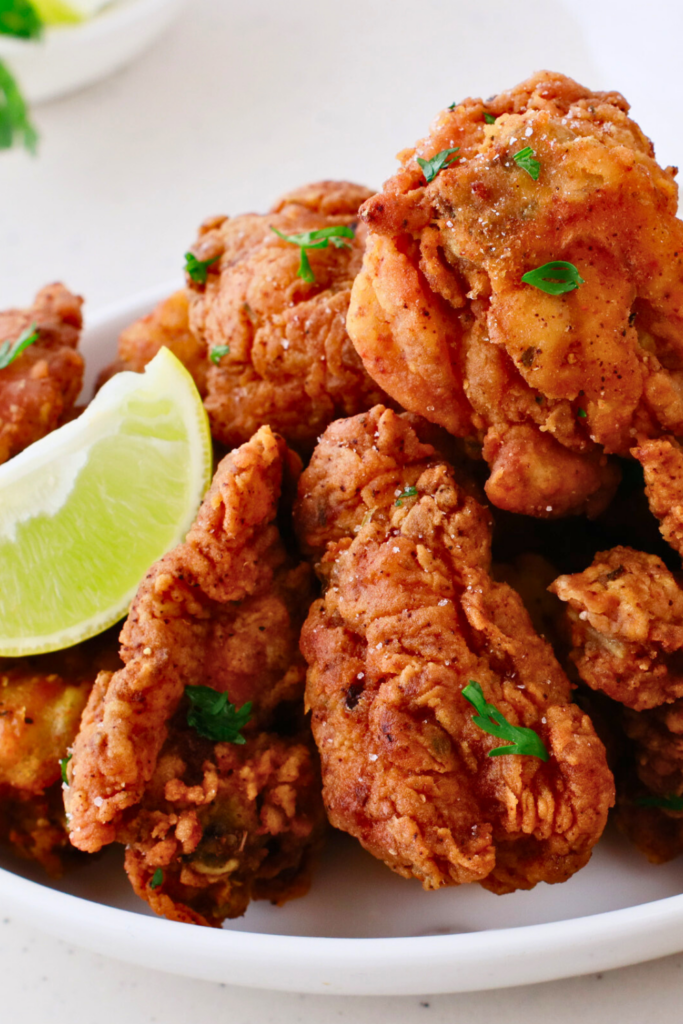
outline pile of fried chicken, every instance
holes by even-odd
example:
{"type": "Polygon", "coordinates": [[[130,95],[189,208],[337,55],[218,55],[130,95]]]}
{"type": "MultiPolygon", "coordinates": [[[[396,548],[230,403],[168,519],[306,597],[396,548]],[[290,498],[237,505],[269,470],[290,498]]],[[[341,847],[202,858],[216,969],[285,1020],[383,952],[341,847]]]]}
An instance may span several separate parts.
{"type": "MultiPolygon", "coordinates": [[[[329,821],[397,873],[433,889],[476,881],[497,894],[565,880],[586,864],[612,813],[618,827],[655,863],[683,853],[683,447],[683,239],[673,168],[662,169],[621,94],[590,91],[561,75],[544,72],[486,101],[470,98],[443,111],[379,194],[345,182],[319,182],[286,195],[268,212],[205,221],[188,255],[187,285],[121,334],[116,361],[101,373],[100,384],[119,371],[140,372],[164,345],[190,370],[208,412],[217,458],[216,474],[186,540],[148,570],[123,626],[68,651],[0,663],[0,837],[55,875],[73,858],[121,842],[132,887],[156,912],[174,920],[217,926],[261,897],[279,903],[305,892],[329,821]],[[243,715],[233,735],[199,726],[193,695],[243,715]]],[[[4,461],[75,415],[84,364],[77,350],[82,301],[57,284],[40,292],[32,309],[0,314],[0,337],[12,341],[33,324],[39,339],[0,374],[0,458],[4,461]]]]}

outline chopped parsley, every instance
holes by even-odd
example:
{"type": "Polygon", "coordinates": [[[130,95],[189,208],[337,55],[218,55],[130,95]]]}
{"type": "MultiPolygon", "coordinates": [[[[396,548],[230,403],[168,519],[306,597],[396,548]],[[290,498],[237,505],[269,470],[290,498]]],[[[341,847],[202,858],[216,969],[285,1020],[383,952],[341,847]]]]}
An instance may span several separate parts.
{"type": "Polygon", "coordinates": [[[587,418],[587,414],[586,410],[580,407],[577,411],[577,415],[578,417],[583,419],[587,418]]]}
{"type": "Polygon", "coordinates": [[[455,108],[458,104],[455,101],[450,104],[449,104],[447,109],[451,111],[455,109],[455,108]]]}
{"type": "Polygon", "coordinates": [[[541,165],[539,161],[534,158],[534,150],[529,146],[527,146],[512,156],[517,165],[531,176],[533,180],[538,180],[541,165]]]}
{"type": "Polygon", "coordinates": [[[487,112],[484,112],[484,119],[487,124],[494,124],[496,120],[496,117],[487,112]]]}
{"type": "Polygon", "coordinates": [[[39,336],[38,330],[35,324],[32,324],[22,332],[15,341],[5,340],[0,346],[0,370],[8,367],[25,349],[37,341],[39,336]]]}
{"type": "Polygon", "coordinates": [[[0,149],[11,148],[14,144],[21,143],[33,155],[36,151],[38,139],[38,134],[30,119],[27,105],[16,81],[6,65],[0,60],[0,149]]]}
{"type": "Polygon", "coordinates": [[[672,811],[683,811],[683,796],[673,794],[661,797],[653,796],[637,798],[634,802],[638,805],[648,807],[654,807],[672,811]]]}
{"type": "Polygon", "coordinates": [[[26,39],[39,39],[43,29],[43,21],[32,3],[27,0],[0,0],[0,33],[26,39]]]}
{"type": "Polygon", "coordinates": [[[580,276],[578,270],[572,263],[561,261],[555,261],[543,265],[524,274],[521,281],[551,295],[561,295],[576,289],[585,282],[580,276]]]}
{"type": "Polygon", "coordinates": [[[185,253],[185,271],[193,282],[201,284],[205,284],[208,276],[208,268],[220,259],[220,255],[215,256],[207,260],[199,260],[190,252],[185,253]]]}
{"type": "Polygon", "coordinates": [[[252,702],[245,703],[238,711],[229,701],[227,693],[221,693],[210,687],[204,686],[186,686],[185,692],[190,702],[187,718],[188,725],[205,738],[218,742],[229,742],[237,744],[244,744],[245,740],[240,731],[248,722],[252,708],[252,702]]]}
{"type": "Polygon", "coordinates": [[[495,706],[485,700],[481,686],[475,680],[470,680],[468,685],[462,690],[462,695],[475,709],[477,714],[472,717],[472,721],[485,732],[499,739],[508,740],[513,745],[494,748],[487,753],[489,757],[511,754],[536,757],[544,761],[549,760],[549,755],[541,739],[535,731],[528,728],[511,725],[495,706]]]}
{"type": "Polygon", "coordinates": [[[212,348],[209,358],[213,364],[218,365],[223,356],[229,354],[231,348],[227,345],[220,346],[212,348]]]}
{"type": "Polygon", "coordinates": [[[149,884],[151,889],[155,889],[162,885],[164,881],[164,873],[162,868],[157,868],[155,871],[149,884]]]}
{"type": "Polygon", "coordinates": [[[417,157],[417,161],[423,172],[427,183],[430,183],[442,169],[447,168],[460,158],[453,155],[458,152],[459,147],[455,147],[448,149],[442,150],[433,157],[427,160],[417,157]]]}
{"type": "Polygon", "coordinates": [[[308,283],[312,283],[316,280],[306,252],[310,249],[326,249],[330,242],[338,249],[351,247],[347,239],[352,239],[355,234],[354,230],[351,226],[338,225],[321,229],[289,235],[283,233],[271,225],[271,230],[280,238],[286,242],[298,246],[301,250],[299,267],[296,275],[308,283]]]}
{"type": "Polygon", "coordinates": [[[417,488],[414,486],[407,486],[404,490],[397,498],[395,502],[395,506],[402,507],[403,500],[417,496],[418,494],[417,488]]]}
{"type": "Polygon", "coordinates": [[[64,785],[68,786],[69,784],[67,773],[67,768],[69,763],[73,756],[74,755],[70,753],[59,761],[60,766],[61,778],[64,785]]]}

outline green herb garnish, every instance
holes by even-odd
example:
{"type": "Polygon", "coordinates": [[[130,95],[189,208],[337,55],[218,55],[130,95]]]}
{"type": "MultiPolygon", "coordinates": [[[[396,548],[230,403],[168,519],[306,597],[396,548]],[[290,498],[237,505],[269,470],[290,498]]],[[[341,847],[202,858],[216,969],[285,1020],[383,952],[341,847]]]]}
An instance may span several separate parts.
{"type": "Polygon", "coordinates": [[[532,729],[511,725],[494,705],[490,704],[485,700],[481,686],[475,680],[470,680],[468,685],[462,690],[462,696],[478,711],[471,720],[483,731],[500,739],[509,740],[512,745],[500,747],[488,751],[488,757],[510,754],[517,754],[536,757],[544,761],[549,760],[549,755],[540,737],[532,729]]]}
{"type": "Polygon", "coordinates": [[[353,238],[355,233],[351,226],[338,225],[312,231],[289,235],[283,233],[271,225],[271,230],[284,241],[299,247],[301,251],[299,268],[296,275],[308,283],[315,282],[315,276],[310,265],[307,253],[308,249],[326,249],[330,242],[338,249],[351,247],[346,239],[353,238]]]}
{"type": "Polygon", "coordinates": [[[457,101],[456,103],[455,101],[450,104],[449,104],[447,109],[451,111],[454,110],[457,105],[457,101]]]}
{"type": "Polygon", "coordinates": [[[417,161],[423,172],[427,183],[431,182],[441,170],[450,166],[460,158],[453,155],[458,152],[459,147],[455,147],[448,149],[442,150],[433,157],[427,160],[417,157],[417,161]]]}
{"type": "Polygon", "coordinates": [[[402,507],[403,500],[409,498],[416,497],[418,494],[417,488],[414,486],[410,486],[405,488],[403,492],[398,496],[395,502],[395,506],[402,507]]]}
{"type": "Polygon", "coordinates": [[[38,328],[33,324],[24,330],[15,341],[6,340],[0,346],[0,369],[6,368],[28,347],[37,341],[39,336],[38,328]]]}
{"type": "Polygon", "coordinates": [[[487,112],[484,112],[484,119],[487,124],[494,124],[496,120],[496,117],[487,112]]]}
{"type": "Polygon", "coordinates": [[[33,5],[29,0],[0,0],[0,33],[26,39],[39,39],[43,29],[43,21],[33,5]]]}
{"type": "Polygon", "coordinates": [[[198,734],[208,739],[219,742],[229,742],[243,745],[246,741],[240,732],[248,722],[252,707],[252,702],[245,703],[238,711],[229,701],[228,695],[206,686],[186,686],[185,691],[191,706],[187,715],[187,722],[190,727],[195,729],[198,734]]]}
{"type": "Polygon", "coordinates": [[[654,807],[674,811],[683,811],[683,796],[673,794],[661,797],[653,796],[637,798],[634,802],[638,805],[648,807],[654,807]]]}
{"type": "Polygon", "coordinates": [[[577,411],[577,415],[578,417],[583,419],[587,418],[587,414],[586,410],[580,407],[577,411]]]}
{"type": "Polygon", "coordinates": [[[201,284],[205,284],[208,276],[208,268],[220,259],[220,254],[208,260],[199,260],[190,252],[185,253],[185,271],[193,282],[201,284]]]}
{"type": "Polygon", "coordinates": [[[576,289],[585,282],[580,276],[578,270],[572,263],[561,261],[555,261],[543,265],[524,274],[521,281],[551,295],[561,295],[576,289]]]}
{"type": "Polygon", "coordinates": [[[69,763],[73,756],[73,754],[69,754],[64,758],[60,759],[59,763],[60,765],[61,778],[64,785],[68,786],[69,784],[67,774],[67,767],[69,763]]]}
{"type": "Polygon", "coordinates": [[[27,106],[22,94],[13,76],[4,63],[0,60],[0,149],[10,148],[16,143],[22,143],[27,150],[32,154],[36,152],[38,134],[30,119],[27,106]]]}
{"type": "Polygon", "coordinates": [[[164,874],[163,869],[157,868],[155,871],[149,884],[151,889],[155,889],[162,885],[164,880],[164,874]]]}
{"type": "Polygon", "coordinates": [[[217,346],[212,349],[209,356],[210,360],[216,365],[219,364],[222,357],[230,352],[230,347],[226,345],[217,346]]]}
{"type": "Polygon", "coordinates": [[[529,145],[512,156],[517,165],[524,170],[531,176],[533,180],[538,180],[541,165],[539,161],[534,158],[534,151],[529,145]]]}

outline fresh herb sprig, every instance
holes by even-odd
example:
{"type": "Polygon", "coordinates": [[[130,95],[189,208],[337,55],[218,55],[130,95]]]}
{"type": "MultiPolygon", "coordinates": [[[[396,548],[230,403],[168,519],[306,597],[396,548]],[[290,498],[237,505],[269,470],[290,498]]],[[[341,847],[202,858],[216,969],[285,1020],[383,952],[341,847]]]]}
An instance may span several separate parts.
{"type": "Polygon", "coordinates": [[[535,151],[528,145],[517,153],[513,155],[513,159],[518,166],[529,174],[534,181],[538,180],[541,166],[540,162],[534,158],[535,151]]]}
{"type": "Polygon", "coordinates": [[[67,768],[69,763],[73,756],[70,752],[66,757],[60,759],[59,763],[62,783],[67,786],[69,785],[67,773],[67,768]]]}
{"type": "Polygon", "coordinates": [[[351,247],[347,239],[352,239],[355,234],[354,230],[351,226],[337,225],[321,229],[288,235],[271,226],[271,230],[281,239],[300,248],[300,263],[296,275],[308,283],[312,283],[316,280],[307,255],[307,250],[327,248],[330,242],[338,249],[351,247]]]}
{"type": "Polygon", "coordinates": [[[483,116],[486,123],[490,125],[496,123],[496,117],[488,112],[484,112],[483,116]]]}
{"type": "Polygon", "coordinates": [[[209,357],[214,366],[219,364],[223,356],[229,354],[230,350],[230,346],[226,345],[219,346],[212,347],[209,357]]]}
{"type": "Polygon", "coordinates": [[[155,889],[162,885],[164,881],[164,873],[162,868],[157,868],[154,873],[151,879],[149,884],[151,889],[155,889]]]}
{"type": "Polygon", "coordinates": [[[27,104],[15,79],[5,64],[0,60],[0,149],[7,149],[16,144],[22,144],[31,154],[35,154],[37,148],[38,134],[30,118],[27,104]]]}
{"type": "Polygon", "coordinates": [[[219,260],[220,255],[217,255],[207,260],[200,260],[192,253],[188,251],[185,255],[185,271],[193,282],[201,284],[206,284],[208,275],[208,268],[219,260]]]}
{"type": "Polygon", "coordinates": [[[7,340],[0,344],[0,369],[6,368],[28,347],[37,341],[39,337],[39,332],[35,324],[32,324],[22,332],[17,339],[13,341],[7,340]]]}
{"type": "Polygon", "coordinates": [[[395,502],[395,506],[402,507],[403,501],[406,499],[416,497],[418,494],[418,489],[414,486],[407,486],[400,495],[399,494],[395,502]]]}
{"type": "Polygon", "coordinates": [[[37,39],[41,37],[44,25],[43,21],[33,4],[27,0],[0,0],[0,33],[24,39],[37,39]]]}
{"type": "Polygon", "coordinates": [[[430,159],[425,159],[418,157],[416,159],[424,174],[427,183],[432,182],[439,172],[444,169],[449,167],[460,158],[454,155],[459,151],[459,147],[442,150],[430,159]]]}
{"type": "Polygon", "coordinates": [[[472,721],[485,732],[497,738],[510,741],[510,745],[495,748],[487,752],[489,757],[513,754],[536,757],[544,761],[549,760],[549,754],[538,734],[531,729],[510,724],[496,707],[486,701],[480,684],[471,679],[468,684],[462,691],[462,695],[475,709],[477,714],[472,717],[472,721]]]}
{"type": "Polygon", "coordinates": [[[677,812],[683,811],[683,796],[674,794],[663,796],[650,796],[637,798],[634,802],[639,806],[650,807],[654,807],[677,812]]]}
{"type": "Polygon", "coordinates": [[[229,701],[228,695],[206,686],[186,686],[185,692],[190,702],[190,708],[187,714],[187,724],[200,735],[215,742],[229,742],[237,744],[245,744],[245,739],[240,733],[249,720],[252,708],[252,702],[245,703],[238,711],[229,701]]]}
{"type": "Polygon", "coordinates": [[[552,261],[524,274],[521,281],[553,296],[564,294],[579,288],[584,282],[575,266],[571,263],[563,261],[552,261]]]}

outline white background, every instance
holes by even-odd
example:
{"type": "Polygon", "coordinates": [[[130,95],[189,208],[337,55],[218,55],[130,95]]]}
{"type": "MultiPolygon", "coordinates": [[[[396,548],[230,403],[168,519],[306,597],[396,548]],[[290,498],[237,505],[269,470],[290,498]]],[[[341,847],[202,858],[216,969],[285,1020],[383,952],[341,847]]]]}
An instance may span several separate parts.
{"type": "MultiPolygon", "coordinates": [[[[264,209],[286,189],[321,177],[353,178],[376,188],[394,169],[393,153],[417,140],[439,108],[466,95],[489,95],[544,67],[563,71],[596,88],[618,88],[628,96],[645,131],[653,137],[662,163],[683,162],[682,87],[679,83],[683,12],[661,0],[642,4],[587,0],[190,0],[179,21],[142,60],[106,82],[34,112],[43,142],[35,161],[19,151],[0,155],[0,307],[26,304],[40,285],[58,278],[85,296],[90,311],[179,274],[182,258],[200,220],[212,213],[264,209]]],[[[679,1020],[683,956],[598,976],[493,993],[401,999],[363,999],[285,995],[248,991],[173,977],[124,965],[64,946],[12,919],[3,920],[0,905],[0,1020],[9,1024],[98,1024],[229,1020],[235,1024],[352,1021],[387,1024],[505,1019],[506,1024],[669,1021],[679,1020]]]]}

